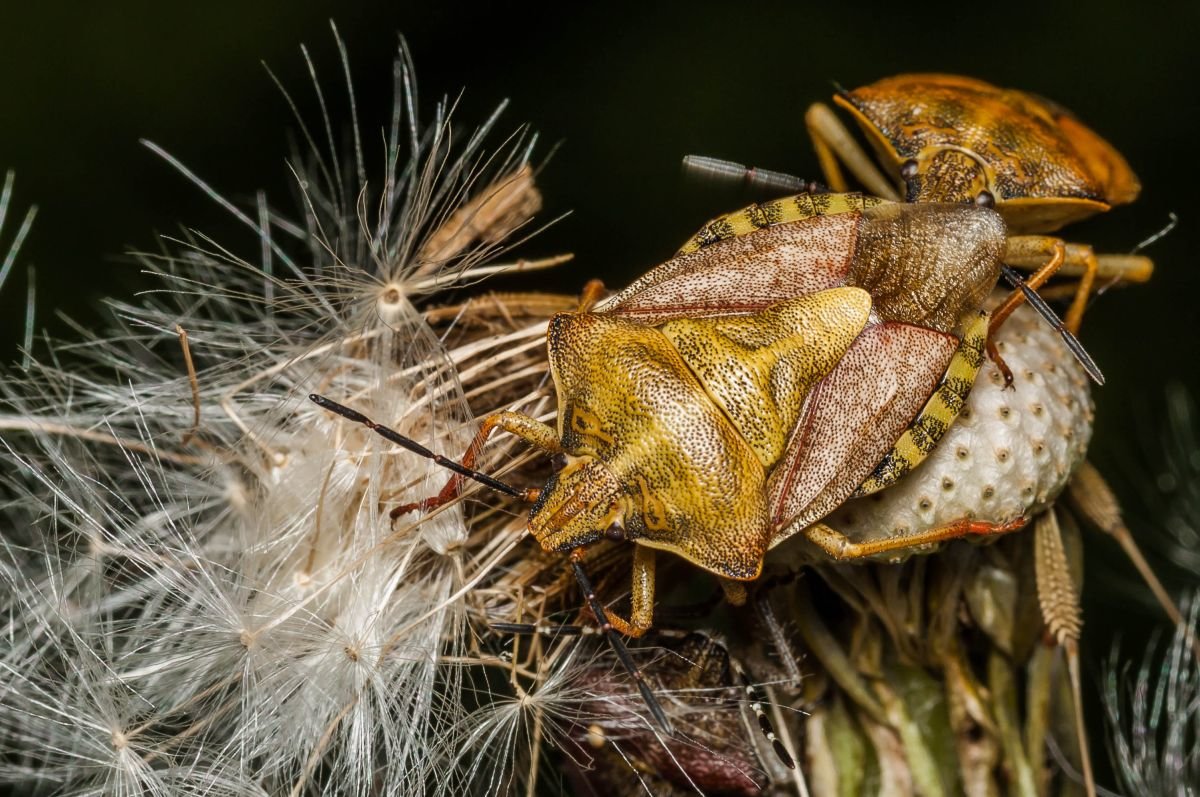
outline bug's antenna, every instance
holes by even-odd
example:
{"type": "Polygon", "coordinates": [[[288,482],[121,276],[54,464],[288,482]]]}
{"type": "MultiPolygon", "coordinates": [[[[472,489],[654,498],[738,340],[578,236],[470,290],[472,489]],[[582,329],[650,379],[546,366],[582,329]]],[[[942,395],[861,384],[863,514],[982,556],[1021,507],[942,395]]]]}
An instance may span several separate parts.
{"type": "Polygon", "coordinates": [[[821,184],[785,173],[743,165],[732,161],[705,156],[689,155],[683,158],[683,170],[687,173],[711,179],[729,182],[741,182],[753,187],[801,193],[820,193],[826,190],[821,184]]]}
{"type": "Polygon", "coordinates": [[[418,455],[431,460],[437,464],[504,494],[524,500],[526,493],[493,477],[466,467],[460,463],[431,451],[415,441],[383,425],[376,423],[366,416],[350,408],[317,394],[311,394],[307,397],[317,405],[339,415],[348,420],[362,424],[386,439],[418,455]]]}
{"type": "Polygon", "coordinates": [[[1007,265],[1002,265],[1002,273],[1006,281],[1013,287],[1021,290],[1028,304],[1059,332],[1068,348],[1094,381],[1099,385],[1104,385],[1105,379],[1099,368],[1080,342],[1066,327],[1062,321],[1040,295],[1026,284],[1019,272],[1007,265]]]}
{"type": "Polygon", "coordinates": [[[751,681],[739,663],[730,657],[731,667],[745,693],[746,699],[752,712],[754,713],[760,729],[765,739],[771,744],[773,751],[782,764],[793,771],[796,767],[794,760],[782,742],[775,733],[774,727],[766,713],[763,706],[765,698],[758,686],[751,681]]]}
{"type": "Polygon", "coordinates": [[[555,637],[562,636],[584,636],[600,632],[598,628],[571,624],[551,625],[541,625],[525,623],[488,622],[489,627],[493,630],[505,634],[555,637]]]}
{"type": "MultiPolygon", "coordinates": [[[[390,428],[377,423],[361,413],[318,394],[310,394],[309,399],[319,406],[348,420],[360,423],[389,441],[457,473],[498,491],[517,498],[526,498],[526,493],[486,474],[480,473],[444,456],[436,454],[415,441],[390,428]]],[[[590,581],[573,551],[571,561],[574,572],[590,608],[620,663],[633,679],[651,714],[667,735],[674,736],[674,730],[662,707],[634,662],[630,653],[609,621],[604,608],[596,596],[590,581]]],[[[498,630],[518,630],[526,633],[526,627],[507,624],[492,624],[498,630]]]]}
{"type": "Polygon", "coordinates": [[[674,736],[675,732],[660,703],[645,680],[644,675],[636,665],[628,649],[608,619],[605,608],[598,599],[590,581],[576,554],[583,549],[575,548],[570,559],[574,573],[589,606],[620,663],[637,685],[638,689],[652,716],[668,736],[674,736]]]}
{"type": "Polygon", "coordinates": [[[1139,243],[1131,250],[1130,254],[1135,255],[1164,237],[1170,234],[1176,227],[1179,221],[1178,215],[1174,212],[1168,212],[1168,223],[1162,228],[1139,243]]]}

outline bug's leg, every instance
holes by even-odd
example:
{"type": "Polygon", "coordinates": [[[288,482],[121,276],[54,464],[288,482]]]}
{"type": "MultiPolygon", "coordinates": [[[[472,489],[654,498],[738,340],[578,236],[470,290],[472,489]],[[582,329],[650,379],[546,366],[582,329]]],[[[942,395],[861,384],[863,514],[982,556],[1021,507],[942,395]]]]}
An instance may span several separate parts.
{"type": "Polygon", "coordinates": [[[1027,519],[1020,515],[1014,520],[1003,523],[965,519],[953,523],[914,533],[901,533],[887,539],[864,542],[854,542],[837,530],[822,523],[815,523],[801,532],[805,537],[832,558],[839,560],[852,560],[903,549],[940,542],[969,535],[986,536],[1006,533],[1020,529],[1027,523],[1027,519]]]}
{"type": "MultiPolygon", "coordinates": [[[[1090,257],[1095,259],[1095,279],[1101,283],[1118,282],[1140,283],[1149,281],[1154,271],[1153,259],[1139,255],[1095,254],[1089,245],[1081,244],[1067,243],[1065,262],[1058,273],[1059,277],[1083,277],[1092,266],[1086,260],[1090,257]]],[[[1014,260],[1011,264],[1028,270],[1039,266],[1041,261],[1034,262],[1014,260]]]]}
{"type": "MultiPolygon", "coordinates": [[[[1143,283],[1149,281],[1154,272],[1154,264],[1150,258],[1138,255],[1097,254],[1096,258],[1097,266],[1095,282],[1092,287],[1093,293],[1101,293],[1110,287],[1133,283],[1143,283]]],[[[1039,292],[1042,297],[1050,301],[1075,299],[1079,288],[1077,282],[1067,282],[1044,288],[1039,292]]],[[[1082,275],[1084,269],[1071,261],[1069,244],[1067,260],[1059,272],[1059,276],[1073,277],[1082,275]]]]}
{"type": "MultiPolygon", "coordinates": [[[[1024,283],[1032,290],[1038,290],[1066,262],[1067,246],[1060,238],[1036,236],[1009,236],[1004,261],[1018,265],[1034,260],[1038,265],[1033,273],[1024,283]]],[[[989,338],[993,336],[1007,318],[1025,299],[1024,291],[1014,290],[1001,305],[993,310],[989,330],[989,338]]]]}
{"type": "MultiPolygon", "coordinates": [[[[1053,328],[1059,333],[1064,343],[1092,380],[1102,386],[1105,382],[1105,378],[1097,365],[1077,338],[1063,323],[1041,295],[1027,285],[1016,270],[1006,264],[1001,269],[1003,277],[1017,290],[1021,291],[1029,305],[1053,328]]],[[[1011,386],[1011,374],[1005,365],[1006,388],[1011,386]]]]}
{"type": "Polygon", "coordinates": [[[581,293],[577,313],[589,312],[604,296],[606,292],[605,286],[602,280],[598,279],[591,279],[585,285],[581,293]]]}
{"type": "MultiPolygon", "coordinates": [[[[1034,257],[1040,265],[1024,284],[1029,290],[1036,291],[1062,266],[1066,258],[1066,245],[1062,240],[1046,236],[1010,236],[1007,241],[1005,261],[1022,262],[1034,257]]],[[[995,334],[1015,309],[1026,300],[1025,291],[1017,287],[992,313],[988,333],[987,351],[989,356],[1003,374],[1006,388],[1012,384],[1012,373],[1000,354],[995,341],[995,334]]]]}
{"type": "MultiPolygon", "coordinates": [[[[1078,333],[1082,317],[1099,271],[1099,261],[1090,245],[1065,243],[1063,261],[1058,273],[1064,276],[1079,276],[1079,281],[1073,284],[1070,294],[1072,301],[1064,319],[1065,326],[1073,335],[1078,333]]],[[[1048,236],[1019,236],[1009,239],[1010,243],[1005,259],[1010,265],[1027,270],[1043,269],[1047,254],[1053,259],[1053,251],[1060,239],[1048,236]]]]}
{"type": "Polygon", "coordinates": [[[1077,262],[1082,263],[1083,273],[1078,282],[1076,293],[1063,320],[1066,327],[1071,333],[1077,335],[1081,326],[1082,318],[1087,306],[1099,268],[1098,260],[1091,246],[1078,244],[1067,244],[1066,259],[1064,265],[1077,262]]]}
{"type": "Polygon", "coordinates": [[[606,608],[602,614],[619,633],[635,638],[643,636],[653,625],[653,606],[655,591],[655,550],[642,545],[635,545],[632,563],[632,582],[630,619],[628,621],[606,608]]]}
{"type": "Polygon", "coordinates": [[[1154,271],[1153,259],[1139,255],[1123,255],[1101,254],[1097,256],[1097,279],[1104,281],[1141,283],[1149,281],[1154,271]]]}
{"type": "MultiPolygon", "coordinates": [[[[634,634],[620,628],[613,620],[619,621],[627,629],[631,628],[630,624],[613,615],[599,600],[582,565],[583,547],[572,550],[569,556],[570,563],[588,605],[600,624],[600,629],[605,635],[619,662],[634,681],[653,718],[668,735],[674,736],[674,730],[663,709],[618,634],[623,633],[633,636],[641,636],[649,627],[649,616],[652,612],[654,567],[653,550],[648,548],[649,607],[646,611],[646,625],[634,634]]],[[[639,567],[646,576],[647,559],[640,562],[637,554],[645,546],[635,546],[634,569],[633,619],[637,620],[639,616],[639,567]]]]}
{"type": "Polygon", "coordinates": [[[744,606],[748,599],[748,593],[744,582],[736,581],[718,576],[718,581],[724,593],[726,599],[732,606],[744,606]]]}
{"type": "Polygon", "coordinates": [[[1078,644],[1082,621],[1078,596],[1055,511],[1052,507],[1040,516],[1035,524],[1035,576],[1039,603],[1047,630],[1066,654],[1075,713],[1075,719],[1084,783],[1089,797],[1095,797],[1096,791],[1084,722],[1078,644]]]}
{"type": "MultiPolygon", "coordinates": [[[[506,431],[551,454],[560,453],[561,449],[555,429],[528,416],[510,411],[500,411],[484,417],[479,429],[459,463],[464,467],[472,470],[488,438],[495,429],[506,431]]],[[[390,516],[393,520],[412,511],[427,511],[446,504],[457,497],[465,477],[456,472],[437,495],[417,502],[402,505],[391,510],[390,516]]],[[[536,491],[526,491],[527,500],[536,500],[536,491]]]]}
{"type": "Polygon", "coordinates": [[[876,196],[895,201],[901,201],[901,197],[895,188],[832,110],[822,103],[813,103],[805,114],[805,122],[827,184],[836,192],[848,191],[848,184],[842,172],[839,159],[869,192],[876,196]]]}

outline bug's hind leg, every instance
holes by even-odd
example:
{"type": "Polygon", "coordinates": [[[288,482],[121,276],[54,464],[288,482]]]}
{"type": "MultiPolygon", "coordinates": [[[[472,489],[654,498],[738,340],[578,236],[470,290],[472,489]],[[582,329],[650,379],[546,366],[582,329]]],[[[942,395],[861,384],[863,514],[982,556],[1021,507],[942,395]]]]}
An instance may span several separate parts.
{"type": "Polygon", "coordinates": [[[800,532],[811,542],[832,558],[838,560],[853,560],[904,549],[941,542],[970,535],[987,536],[1015,531],[1026,525],[1027,519],[1022,515],[1011,521],[1000,523],[970,519],[963,519],[953,523],[917,532],[902,532],[886,539],[855,542],[839,531],[822,523],[814,524],[800,532]]]}

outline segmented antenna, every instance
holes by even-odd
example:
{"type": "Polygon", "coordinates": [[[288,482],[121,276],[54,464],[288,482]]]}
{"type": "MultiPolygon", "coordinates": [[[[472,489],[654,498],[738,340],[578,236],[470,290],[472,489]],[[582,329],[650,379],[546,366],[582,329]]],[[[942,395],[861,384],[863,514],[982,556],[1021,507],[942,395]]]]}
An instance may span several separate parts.
{"type": "Polygon", "coordinates": [[[755,715],[760,729],[765,739],[770,743],[777,758],[789,769],[795,770],[795,762],[775,732],[774,727],[763,706],[765,698],[760,689],[747,676],[740,664],[731,657],[730,662],[731,667],[745,692],[746,699],[751,710],[755,715]]]}
{"type": "Polygon", "coordinates": [[[1002,265],[1002,273],[1006,281],[1013,287],[1021,290],[1028,304],[1056,329],[1071,352],[1092,379],[1099,385],[1105,385],[1105,379],[1098,366],[1087,352],[1080,341],[1067,329],[1060,318],[1038,293],[1026,285],[1019,272],[1007,265],[1002,265]]]}
{"type": "Polygon", "coordinates": [[[786,191],[796,193],[821,193],[829,190],[821,184],[814,181],[810,181],[785,173],[743,165],[732,161],[705,156],[690,155],[684,157],[682,164],[685,172],[712,179],[730,182],[741,182],[752,187],[786,191]]]}
{"type": "Polygon", "coordinates": [[[466,467],[460,463],[431,451],[415,441],[385,426],[375,423],[366,416],[344,405],[317,394],[310,394],[308,398],[322,408],[333,412],[351,421],[360,423],[386,439],[422,457],[432,460],[437,464],[482,484],[492,489],[516,498],[525,498],[525,493],[493,477],[466,467]]]}
{"type": "Polygon", "coordinates": [[[643,699],[655,720],[667,735],[674,736],[675,732],[661,705],[646,682],[642,673],[633,660],[629,651],[607,618],[607,612],[597,597],[589,579],[578,558],[576,552],[582,549],[576,548],[572,552],[570,561],[576,578],[579,583],[589,607],[600,625],[600,630],[604,633],[621,665],[634,680],[643,699]]]}
{"type": "MultiPolygon", "coordinates": [[[[755,716],[759,728],[780,762],[789,769],[795,770],[795,762],[786,747],[776,733],[774,725],[765,709],[767,698],[762,689],[749,678],[742,665],[726,650],[731,671],[737,680],[737,686],[743,690],[747,706],[755,716]]],[[[584,636],[604,633],[602,628],[565,624],[491,623],[489,627],[498,632],[525,635],[538,635],[552,638],[562,636],[584,636]]],[[[685,632],[658,629],[657,633],[668,636],[685,632]]]]}
{"type": "Polygon", "coordinates": [[[1130,251],[1130,255],[1135,255],[1147,248],[1168,235],[1175,229],[1179,221],[1178,215],[1174,212],[1168,212],[1168,223],[1162,228],[1139,243],[1130,251]]]}
{"type": "Polygon", "coordinates": [[[585,636],[600,633],[599,628],[570,624],[548,625],[538,625],[530,623],[514,623],[492,622],[488,624],[491,629],[505,634],[554,637],[561,636],[585,636]]]}
{"type": "MultiPolygon", "coordinates": [[[[309,399],[319,406],[351,421],[362,424],[385,439],[452,471],[512,497],[526,499],[526,493],[486,474],[466,467],[460,463],[435,453],[413,440],[388,427],[377,423],[361,413],[318,394],[310,394],[309,399]]],[[[653,717],[667,735],[673,736],[675,732],[661,706],[619,635],[608,620],[606,611],[598,599],[587,575],[577,557],[581,548],[571,550],[571,566],[587,602],[621,665],[635,682],[642,697],[653,717]]],[[[493,628],[500,629],[503,624],[493,624],[493,628]]]]}

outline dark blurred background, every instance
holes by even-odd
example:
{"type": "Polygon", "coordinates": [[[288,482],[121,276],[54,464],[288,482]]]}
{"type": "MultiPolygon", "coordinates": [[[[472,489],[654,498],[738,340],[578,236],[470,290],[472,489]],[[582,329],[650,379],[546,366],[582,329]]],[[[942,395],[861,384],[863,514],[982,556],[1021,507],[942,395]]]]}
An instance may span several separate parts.
{"type": "MultiPolygon", "coordinates": [[[[328,20],[335,19],[348,46],[362,114],[373,132],[388,112],[396,34],[404,32],[413,52],[426,119],[436,98],[466,88],[458,123],[475,124],[503,97],[513,101],[501,130],[527,121],[542,133],[542,152],[561,144],[540,178],[550,211],[574,213],[528,245],[521,254],[577,253],[576,263],[556,276],[556,286],[574,291],[593,275],[616,287],[665,258],[704,221],[751,199],[735,189],[686,181],[678,164],[685,153],[707,154],[815,178],[818,171],[801,122],[806,104],[830,96],[832,80],[850,88],[902,71],[955,71],[1044,95],[1070,108],[1125,153],[1145,185],[1140,202],[1069,230],[1069,236],[1115,253],[1127,251],[1179,214],[1179,228],[1148,251],[1160,269],[1151,285],[1110,292],[1094,301],[1081,336],[1110,379],[1098,393],[1095,460],[1117,483],[1136,524],[1154,521],[1137,500],[1154,475],[1153,451],[1168,381],[1200,391],[1196,253],[1200,248],[1197,64],[1200,4],[1099,2],[1060,4],[710,4],[475,7],[453,4],[292,2],[269,0],[255,3],[123,3],[78,5],[69,14],[43,3],[6,7],[0,59],[0,167],[17,170],[14,213],[35,202],[42,209],[17,268],[0,293],[0,355],[15,361],[24,317],[26,265],[37,268],[39,327],[63,333],[57,310],[87,325],[99,322],[98,298],[132,293],[153,284],[122,253],[155,246],[155,234],[193,226],[248,257],[258,252],[252,235],[137,140],[147,137],[163,146],[227,196],[244,201],[261,187],[287,207],[286,129],[294,128],[287,105],[259,63],[264,60],[296,96],[309,120],[318,118],[300,43],[306,44],[333,94],[342,78],[328,20]]],[[[1129,605],[1142,600],[1113,547],[1089,535],[1089,580],[1088,637],[1095,653],[1106,651],[1118,622],[1144,627],[1158,614],[1129,605]]]]}

